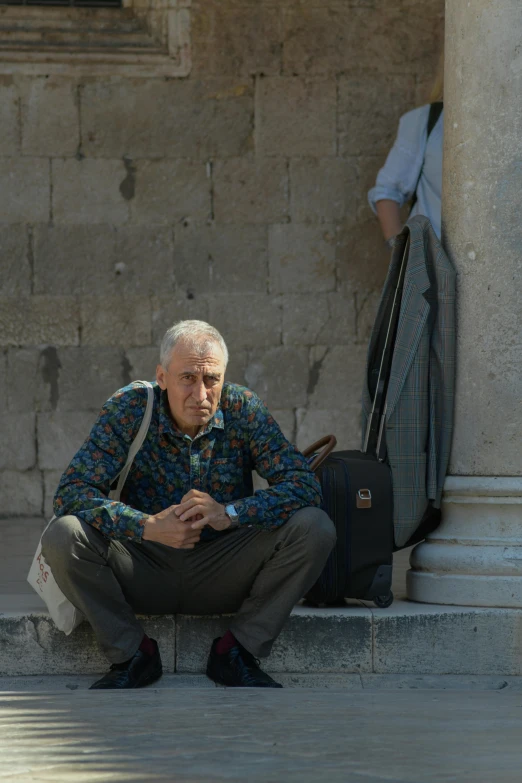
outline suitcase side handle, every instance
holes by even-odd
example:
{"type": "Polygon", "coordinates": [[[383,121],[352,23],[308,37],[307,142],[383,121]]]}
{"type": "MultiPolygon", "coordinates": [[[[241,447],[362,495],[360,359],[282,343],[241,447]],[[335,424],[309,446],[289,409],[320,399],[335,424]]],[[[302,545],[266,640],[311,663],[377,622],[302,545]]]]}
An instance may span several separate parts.
{"type": "Polygon", "coordinates": [[[302,451],[303,456],[308,457],[310,456],[320,449],[321,450],[312,461],[310,465],[311,470],[314,471],[319,467],[333,450],[337,444],[337,441],[333,433],[320,439],[302,451]]]}

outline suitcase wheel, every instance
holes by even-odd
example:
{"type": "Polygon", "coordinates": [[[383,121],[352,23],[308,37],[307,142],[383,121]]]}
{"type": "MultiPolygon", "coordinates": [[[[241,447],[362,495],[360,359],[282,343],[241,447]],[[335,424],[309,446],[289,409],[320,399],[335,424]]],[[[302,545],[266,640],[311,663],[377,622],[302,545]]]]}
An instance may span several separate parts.
{"type": "Polygon", "coordinates": [[[387,608],[393,603],[394,597],[391,589],[388,593],[381,595],[375,596],[373,599],[375,605],[379,608],[387,608]]]}

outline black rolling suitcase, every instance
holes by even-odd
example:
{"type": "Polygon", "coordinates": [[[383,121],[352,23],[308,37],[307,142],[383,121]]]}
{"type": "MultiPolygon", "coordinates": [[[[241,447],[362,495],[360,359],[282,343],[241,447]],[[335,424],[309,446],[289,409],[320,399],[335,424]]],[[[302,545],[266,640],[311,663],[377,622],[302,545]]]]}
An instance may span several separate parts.
{"type": "Polygon", "coordinates": [[[344,597],[371,600],[380,608],[389,607],[394,599],[391,589],[394,544],[392,475],[386,459],[384,418],[386,398],[409,246],[408,240],[397,276],[394,294],[390,298],[385,320],[388,326],[376,348],[379,353],[376,360],[368,364],[380,369],[368,377],[368,385],[372,399],[372,410],[368,423],[363,450],[333,451],[336,439],[329,435],[302,452],[308,457],[323,449],[311,463],[321,483],[323,492],[323,506],[336,526],[337,542],[318,580],[305,598],[312,605],[344,603],[344,597]]]}
{"type": "MultiPolygon", "coordinates": [[[[373,600],[378,607],[388,607],[394,599],[391,590],[393,542],[393,500],[391,472],[386,462],[379,462],[374,455],[355,450],[334,452],[328,456],[316,471],[321,483],[323,492],[323,507],[334,523],[337,531],[337,542],[318,580],[306,597],[307,602],[314,605],[334,605],[344,603],[344,598],[355,598],[373,600]]],[[[329,437],[309,447],[315,452],[329,437]]]]}

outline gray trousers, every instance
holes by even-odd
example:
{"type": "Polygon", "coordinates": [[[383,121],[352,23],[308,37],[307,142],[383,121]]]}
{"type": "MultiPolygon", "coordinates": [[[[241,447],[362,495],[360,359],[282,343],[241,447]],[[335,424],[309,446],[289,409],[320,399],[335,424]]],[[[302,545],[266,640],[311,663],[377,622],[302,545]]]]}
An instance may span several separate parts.
{"type": "Polygon", "coordinates": [[[309,507],[298,511],[280,528],[270,531],[249,527],[227,531],[214,540],[201,542],[192,550],[175,549],[155,542],[136,543],[110,540],[93,527],[74,516],[60,517],[50,525],[43,537],[42,548],[58,585],[69,600],[83,613],[93,629],[100,647],[111,663],[120,663],[133,657],[145,632],[134,614],[235,614],[229,627],[240,643],[256,657],[266,657],[295,605],[315,583],[335,542],[336,535],[333,523],[321,509],[309,507]]]}

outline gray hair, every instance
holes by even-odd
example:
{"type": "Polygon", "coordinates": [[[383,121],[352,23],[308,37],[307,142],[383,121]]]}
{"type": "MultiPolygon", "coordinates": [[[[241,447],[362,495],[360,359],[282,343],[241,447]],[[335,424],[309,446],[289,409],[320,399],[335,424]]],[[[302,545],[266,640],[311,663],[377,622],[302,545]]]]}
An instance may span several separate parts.
{"type": "Polygon", "coordinates": [[[205,352],[212,344],[218,344],[222,351],[224,356],[225,369],[227,367],[229,356],[227,346],[222,336],[217,329],[204,321],[196,320],[185,320],[176,323],[167,330],[162,340],[160,348],[160,362],[163,367],[167,369],[174,348],[178,342],[182,341],[187,343],[199,352],[205,352]]]}

